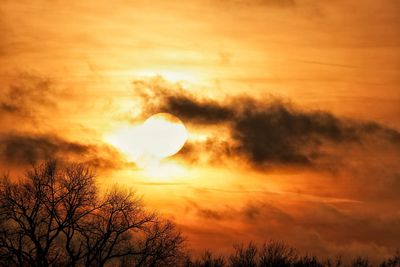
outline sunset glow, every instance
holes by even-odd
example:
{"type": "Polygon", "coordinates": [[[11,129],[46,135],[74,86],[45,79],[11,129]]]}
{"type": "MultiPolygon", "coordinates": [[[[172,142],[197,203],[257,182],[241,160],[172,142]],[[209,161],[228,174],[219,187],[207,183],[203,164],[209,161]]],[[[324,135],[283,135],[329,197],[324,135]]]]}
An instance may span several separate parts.
{"type": "Polygon", "coordinates": [[[400,243],[400,0],[329,1],[307,0],[170,0],[94,1],[0,0],[0,178],[5,174],[19,178],[31,167],[51,159],[59,160],[60,166],[70,162],[86,164],[94,171],[96,184],[104,191],[118,185],[137,194],[147,209],[173,222],[185,238],[185,249],[195,258],[207,249],[228,261],[234,245],[252,242],[258,246],[269,240],[281,240],[296,248],[300,255],[315,255],[324,260],[340,255],[346,264],[358,256],[366,257],[375,265],[392,256],[400,243]]]}

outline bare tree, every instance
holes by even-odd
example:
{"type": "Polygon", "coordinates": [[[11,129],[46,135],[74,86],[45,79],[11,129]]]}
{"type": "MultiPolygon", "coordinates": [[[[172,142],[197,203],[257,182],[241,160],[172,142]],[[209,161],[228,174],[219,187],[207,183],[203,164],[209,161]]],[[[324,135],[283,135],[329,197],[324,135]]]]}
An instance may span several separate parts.
{"type": "Polygon", "coordinates": [[[372,266],[367,258],[362,257],[358,257],[354,259],[351,264],[351,267],[370,267],[372,266]]]}
{"type": "Polygon", "coordinates": [[[180,259],[183,246],[183,239],[180,233],[171,222],[161,219],[153,213],[146,212],[141,202],[132,191],[126,191],[114,188],[101,197],[95,185],[94,174],[87,166],[80,164],[72,164],[65,166],[59,166],[56,161],[49,161],[26,172],[25,178],[17,182],[12,182],[7,176],[1,180],[0,195],[0,259],[2,264],[10,266],[101,266],[126,258],[135,266],[171,266],[180,259]]]}
{"type": "Polygon", "coordinates": [[[233,254],[229,257],[230,265],[230,266],[235,267],[240,267],[244,266],[255,267],[257,266],[257,248],[255,244],[254,243],[250,243],[246,246],[242,245],[235,245],[234,248],[234,254],[233,254]]]}
{"type": "Polygon", "coordinates": [[[279,266],[282,267],[291,266],[297,259],[297,254],[294,248],[291,247],[282,242],[278,241],[271,241],[264,243],[259,253],[260,259],[260,265],[258,266],[267,267],[279,266]]]}
{"type": "Polygon", "coordinates": [[[323,263],[319,262],[318,258],[315,256],[310,256],[306,255],[306,256],[300,258],[292,265],[295,267],[324,267],[325,265],[323,263]]]}
{"type": "Polygon", "coordinates": [[[226,266],[224,257],[222,255],[218,256],[214,256],[212,252],[208,250],[206,250],[201,256],[201,257],[193,261],[189,258],[188,257],[186,261],[184,264],[185,267],[222,267],[226,266]]]}
{"type": "Polygon", "coordinates": [[[328,267],[338,267],[343,266],[342,258],[339,256],[338,255],[335,259],[329,258],[326,260],[325,265],[328,267]]]}
{"type": "Polygon", "coordinates": [[[388,259],[382,262],[380,266],[383,267],[400,267],[400,251],[398,250],[393,257],[391,257],[388,259]]]}

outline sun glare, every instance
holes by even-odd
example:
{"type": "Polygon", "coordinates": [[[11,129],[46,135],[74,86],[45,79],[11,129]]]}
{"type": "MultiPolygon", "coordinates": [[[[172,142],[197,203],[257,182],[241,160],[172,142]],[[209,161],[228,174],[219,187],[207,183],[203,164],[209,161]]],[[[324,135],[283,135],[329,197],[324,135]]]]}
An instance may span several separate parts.
{"type": "Polygon", "coordinates": [[[176,117],[170,114],[166,113],[159,113],[148,118],[144,123],[142,127],[144,136],[143,137],[144,141],[145,151],[154,156],[161,158],[169,157],[175,154],[182,148],[186,141],[188,135],[185,127],[181,121],[176,117]]]}
{"type": "Polygon", "coordinates": [[[159,113],[150,117],[140,125],[123,127],[113,132],[105,137],[105,141],[112,145],[125,154],[129,161],[133,161],[141,168],[146,171],[146,173],[151,174],[163,172],[166,163],[161,162],[161,159],[169,157],[177,153],[184,145],[188,137],[187,131],[181,120],[174,116],[168,113],[159,113]]]}

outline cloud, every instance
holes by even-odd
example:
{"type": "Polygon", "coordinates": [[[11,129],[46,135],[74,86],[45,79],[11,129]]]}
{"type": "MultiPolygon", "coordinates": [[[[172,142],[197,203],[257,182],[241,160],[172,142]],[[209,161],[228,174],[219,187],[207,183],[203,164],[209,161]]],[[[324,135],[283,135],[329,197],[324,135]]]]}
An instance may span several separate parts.
{"type": "MultiPolygon", "coordinates": [[[[380,140],[397,149],[400,148],[400,132],[374,122],[368,122],[351,119],[340,118],[326,111],[302,109],[289,102],[271,97],[257,100],[247,96],[229,98],[218,101],[208,98],[199,98],[185,91],[181,88],[167,88],[162,85],[150,87],[152,95],[142,95],[146,100],[150,99],[145,106],[148,112],[169,112],[179,117],[187,123],[210,128],[223,126],[229,128],[231,139],[222,149],[220,144],[218,150],[213,152],[223,155],[227,153],[240,155],[253,165],[257,167],[272,167],[276,166],[322,168],[329,168],[338,163],[330,164],[333,158],[339,156],[337,152],[332,151],[331,147],[346,149],[347,145],[366,146],[374,140],[380,140]]],[[[191,145],[186,152],[195,153],[197,145],[191,145]]],[[[215,136],[216,141],[207,140],[208,143],[224,144],[215,136]]]]}
{"type": "Polygon", "coordinates": [[[100,147],[95,145],[73,142],[51,134],[47,135],[37,135],[30,133],[5,133],[0,135],[0,161],[9,164],[21,165],[30,164],[34,164],[40,161],[52,158],[59,158],[63,160],[68,160],[73,159],[79,162],[85,162],[93,166],[105,169],[116,167],[119,163],[119,156],[117,152],[108,147],[100,147]]]}
{"type": "MultiPolygon", "coordinates": [[[[106,144],[96,141],[89,143],[71,141],[71,132],[76,135],[78,131],[81,131],[81,125],[66,119],[66,124],[60,123],[60,117],[65,119],[65,108],[73,98],[53,80],[45,76],[29,72],[13,73],[9,75],[5,75],[1,81],[5,89],[0,96],[0,124],[4,127],[0,128],[0,165],[5,166],[13,165],[17,166],[36,163],[51,158],[58,158],[66,161],[71,160],[85,163],[102,170],[119,168],[126,163],[118,151],[106,144]],[[70,130],[60,132],[62,128],[70,130]]],[[[73,106],[69,104],[67,112],[72,112],[73,106]]],[[[99,140],[98,138],[91,136],[91,139],[99,140]]],[[[78,133],[80,135],[86,133],[78,133]]]]}
{"type": "Polygon", "coordinates": [[[170,95],[172,96],[168,96],[166,106],[162,108],[179,115],[183,115],[182,118],[187,119],[193,119],[201,123],[208,124],[224,122],[230,120],[234,118],[235,112],[230,107],[226,107],[221,105],[217,102],[211,100],[199,102],[187,96],[174,96],[170,95]]]}
{"type": "Polygon", "coordinates": [[[52,82],[49,78],[36,75],[24,72],[26,73],[20,73],[12,76],[12,81],[10,82],[8,87],[4,85],[6,88],[0,96],[0,114],[3,116],[9,115],[18,117],[20,119],[36,119],[43,108],[47,110],[54,109],[57,105],[56,97],[57,93],[52,82]]]}

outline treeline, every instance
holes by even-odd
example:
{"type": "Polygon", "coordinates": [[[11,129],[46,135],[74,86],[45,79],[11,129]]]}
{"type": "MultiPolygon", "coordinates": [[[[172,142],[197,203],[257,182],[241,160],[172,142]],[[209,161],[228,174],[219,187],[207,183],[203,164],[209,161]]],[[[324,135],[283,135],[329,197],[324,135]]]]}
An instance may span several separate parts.
{"type": "MultiPolygon", "coordinates": [[[[292,248],[281,242],[272,241],[258,247],[252,243],[246,246],[240,245],[234,247],[234,252],[229,256],[219,256],[207,251],[200,257],[195,259],[188,253],[181,233],[173,223],[144,208],[140,199],[131,191],[114,187],[106,192],[100,192],[95,183],[95,175],[88,166],[80,164],[59,164],[55,159],[29,169],[23,178],[17,180],[4,176],[0,181],[0,266],[32,266],[36,267],[65,266],[84,266],[88,267],[117,266],[155,266],[212,267],[258,267],[264,266],[289,267],[316,266],[339,267],[344,266],[340,258],[333,260],[321,260],[313,256],[301,256],[292,248]]],[[[381,263],[381,267],[400,267],[400,255],[399,253],[381,263]]],[[[358,267],[371,266],[367,259],[357,257],[350,266],[358,267]]]]}
{"type": "MultiPolygon", "coordinates": [[[[269,241],[258,247],[254,243],[250,243],[246,246],[242,245],[234,245],[234,251],[230,256],[215,255],[210,251],[205,251],[202,256],[201,256],[196,259],[187,258],[184,266],[187,267],[370,267],[374,266],[367,258],[361,257],[354,258],[350,263],[345,264],[340,257],[324,259],[319,259],[317,256],[303,255],[298,254],[295,249],[284,243],[279,241],[269,241]]],[[[400,252],[398,252],[393,256],[376,265],[380,267],[400,267],[400,252]]]]}

